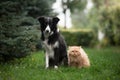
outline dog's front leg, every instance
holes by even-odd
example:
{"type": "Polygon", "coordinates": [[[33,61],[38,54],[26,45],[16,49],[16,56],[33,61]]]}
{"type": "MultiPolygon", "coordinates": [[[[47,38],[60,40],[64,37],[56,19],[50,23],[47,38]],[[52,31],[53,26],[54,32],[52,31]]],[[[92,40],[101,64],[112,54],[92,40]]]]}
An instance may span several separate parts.
{"type": "Polygon", "coordinates": [[[54,55],[55,63],[54,64],[54,68],[57,69],[58,68],[59,60],[59,52],[58,48],[54,48],[54,53],[55,51],[54,55]]]}
{"type": "Polygon", "coordinates": [[[49,56],[47,52],[46,53],[46,69],[49,68],[49,56]]]}

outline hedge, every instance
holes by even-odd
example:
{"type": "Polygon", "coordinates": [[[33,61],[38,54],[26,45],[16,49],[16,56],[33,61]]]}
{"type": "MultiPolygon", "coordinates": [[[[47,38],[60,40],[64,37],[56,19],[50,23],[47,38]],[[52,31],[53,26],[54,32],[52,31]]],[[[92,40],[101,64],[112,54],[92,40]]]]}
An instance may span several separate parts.
{"type": "Polygon", "coordinates": [[[65,39],[68,46],[73,46],[74,45],[79,46],[83,46],[87,47],[94,46],[97,40],[95,39],[97,39],[96,36],[95,32],[91,30],[87,31],[78,30],[76,31],[64,31],[66,30],[62,31],[62,33],[65,39]]]}

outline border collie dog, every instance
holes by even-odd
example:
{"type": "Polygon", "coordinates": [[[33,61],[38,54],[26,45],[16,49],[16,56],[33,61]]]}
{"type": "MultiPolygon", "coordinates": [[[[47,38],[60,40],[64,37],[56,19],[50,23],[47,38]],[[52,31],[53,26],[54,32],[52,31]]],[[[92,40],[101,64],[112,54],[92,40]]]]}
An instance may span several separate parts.
{"type": "Polygon", "coordinates": [[[59,65],[63,63],[63,64],[67,66],[68,65],[68,61],[67,52],[66,45],[65,41],[63,37],[60,33],[58,27],[57,29],[57,24],[59,20],[59,18],[57,17],[47,17],[41,16],[43,17],[39,17],[38,19],[40,23],[41,27],[40,25],[41,32],[41,36],[42,44],[45,49],[46,54],[45,52],[46,59],[45,57],[46,63],[46,68],[52,67],[57,68],[58,68],[59,65]]]}

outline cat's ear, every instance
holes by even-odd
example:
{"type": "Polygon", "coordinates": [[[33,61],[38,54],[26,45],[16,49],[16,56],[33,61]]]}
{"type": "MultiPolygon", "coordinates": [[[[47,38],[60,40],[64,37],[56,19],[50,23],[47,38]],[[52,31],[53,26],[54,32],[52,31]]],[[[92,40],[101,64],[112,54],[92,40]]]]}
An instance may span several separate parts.
{"type": "Polygon", "coordinates": [[[83,46],[78,46],[81,48],[83,46]]]}
{"type": "Polygon", "coordinates": [[[79,46],[80,50],[82,47],[83,46],[79,46]]]}
{"type": "Polygon", "coordinates": [[[71,53],[70,52],[70,47],[72,46],[68,46],[68,49],[67,54],[71,53]]]}
{"type": "Polygon", "coordinates": [[[68,46],[68,49],[72,48],[70,47],[72,46],[68,46]]]}

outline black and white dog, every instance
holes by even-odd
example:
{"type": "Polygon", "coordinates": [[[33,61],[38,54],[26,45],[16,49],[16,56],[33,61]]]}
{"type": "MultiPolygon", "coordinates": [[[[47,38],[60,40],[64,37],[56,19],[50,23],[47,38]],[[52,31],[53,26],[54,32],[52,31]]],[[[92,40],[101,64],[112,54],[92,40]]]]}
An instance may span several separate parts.
{"type": "Polygon", "coordinates": [[[45,47],[46,54],[45,52],[46,58],[46,68],[52,67],[57,68],[58,68],[58,67],[62,62],[64,65],[68,65],[68,61],[67,52],[66,45],[65,41],[63,37],[59,32],[59,29],[57,28],[57,24],[59,20],[59,18],[57,17],[39,17],[38,20],[39,20],[41,27],[40,25],[41,33],[41,38],[43,45],[44,49],[45,47]]]}

